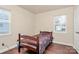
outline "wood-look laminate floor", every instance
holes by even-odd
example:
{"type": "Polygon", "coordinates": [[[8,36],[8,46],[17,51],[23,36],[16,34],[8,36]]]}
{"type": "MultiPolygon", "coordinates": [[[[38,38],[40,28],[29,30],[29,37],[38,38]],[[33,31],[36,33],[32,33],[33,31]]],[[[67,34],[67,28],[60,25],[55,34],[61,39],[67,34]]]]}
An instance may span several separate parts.
{"type": "Polygon", "coordinates": [[[71,46],[64,45],[60,44],[50,44],[49,47],[48,46],[45,52],[45,54],[77,54],[77,51],[71,46]]]}
{"type": "MultiPolygon", "coordinates": [[[[44,53],[45,54],[77,54],[77,52],[73,47],[65,45],[53,43],[49,45],[44,53]]],[[[13,49],[12,49],[8,51],[3,53],[4,54],[19,54],[18,51],[18,50],[19,49],[15,48],[13,49]]],[[[22,52],[25,52],[23,51],[27,49],[22,49],[22,52]]],[[[25,54],[27,54],[26,52],[25,54]]]]}

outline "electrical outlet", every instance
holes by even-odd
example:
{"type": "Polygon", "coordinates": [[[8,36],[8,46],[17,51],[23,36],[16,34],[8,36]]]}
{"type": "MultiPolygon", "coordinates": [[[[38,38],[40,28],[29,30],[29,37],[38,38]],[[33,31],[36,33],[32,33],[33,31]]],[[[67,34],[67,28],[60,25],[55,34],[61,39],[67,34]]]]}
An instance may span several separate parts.
{"type": "Polygon", "coordinates": [[[6,44],[2,43],[2,47],[3,46],[6,44]]]}

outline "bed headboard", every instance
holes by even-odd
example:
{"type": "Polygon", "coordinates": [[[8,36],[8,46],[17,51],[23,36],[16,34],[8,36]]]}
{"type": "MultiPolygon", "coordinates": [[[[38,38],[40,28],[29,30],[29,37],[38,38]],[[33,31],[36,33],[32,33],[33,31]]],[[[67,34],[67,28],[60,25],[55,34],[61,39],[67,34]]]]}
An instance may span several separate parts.
{"type": "Polygon", "coordinates": [[[52,32],[44,31],[40,31],[41,36],[42,35],[47,35],[45,34],[50,35],[51,39],[53,39],[53,37],[52,32]]]}

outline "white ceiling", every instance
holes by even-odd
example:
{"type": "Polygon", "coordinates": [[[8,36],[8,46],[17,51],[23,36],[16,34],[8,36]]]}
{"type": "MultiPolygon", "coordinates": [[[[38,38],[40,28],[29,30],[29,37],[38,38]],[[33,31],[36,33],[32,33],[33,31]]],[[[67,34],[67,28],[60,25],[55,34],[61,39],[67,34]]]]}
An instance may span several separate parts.
{"type": "Polygon", "coordinates": [[[19,6],[31,12],[36,14],[39,13],[45,12],[58,9],[69,7],[73,6],[71,5],[21,5],[19,6]]]}

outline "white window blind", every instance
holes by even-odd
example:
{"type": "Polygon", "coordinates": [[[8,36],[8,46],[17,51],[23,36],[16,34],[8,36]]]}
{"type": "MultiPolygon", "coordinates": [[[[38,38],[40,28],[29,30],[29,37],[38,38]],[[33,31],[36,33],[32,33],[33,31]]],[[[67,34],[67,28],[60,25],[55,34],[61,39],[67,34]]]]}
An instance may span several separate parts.
{"type": "Polygon", "coordinates": [[[10,28],[11,24],[11,15],[9,11],[2,9],[0,9],[0,35],[4,35],[12,33],[11,32],[11,26],[10,28]]]}
{"type": "Polygon", "coordinates": [[[55,16],[54,19],[54,32],[65,33],[67,29],[66,26],[67,28],[66,24],[67,20],[67,16],[65,15],[61,15],[59,16],[55,16]]]}

